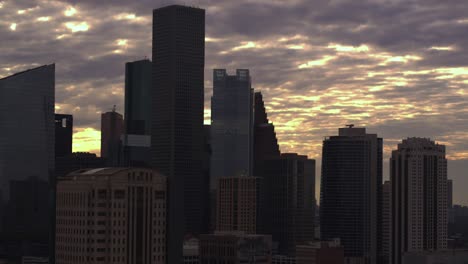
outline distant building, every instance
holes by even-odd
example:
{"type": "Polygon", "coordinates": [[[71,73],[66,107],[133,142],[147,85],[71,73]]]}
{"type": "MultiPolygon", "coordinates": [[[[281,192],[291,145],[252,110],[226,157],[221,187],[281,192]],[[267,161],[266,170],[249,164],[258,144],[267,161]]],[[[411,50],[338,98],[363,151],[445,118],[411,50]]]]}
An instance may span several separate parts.
{"type": "Polygon", "coordinates": [[[72,148],[73,126],[73,116],[64,114],[55,114],[55,157],[61,157],[69,155],[72,153],[72,148]]]}
{"type": "Polygon", "coordinates": [[[453,206],[453,180],[449,179],[447,181],[447,191],[448,197],[447,201],[448,209],[451,209],[453,206]]]}
{"type": "Polygon", "coordinates": [[[51,198],[53,193],[49,180],[53,179],[55,163],[55,132],[54,125],[55,83],[55,64],[41,66],[0,79],[0,192],[4,206],[0,211],[4,219],[3,224],[0,228],[0,252],[5,252],[5,258],[12,262],[20,262],[22,256],[43,257],[54,253],[49,250],[49,238],[51,234],[52,206],[53,202],[51,198]]]}
{"type": "Polygon", "coordinates": [[[125,128],[125,132],[123,136],[123,164],[126,166],[149,166],[150,151],[151,117],[151,100],[152,78],[152,62],[147,59],[138,61],[127,62],[125,66],[125,112],[124,116],[125,128]]]}
{"type": "Polygon", "coordinates": [[[119,166],[121,163],[121,159],[122,145],[121,138],[123,134],[124,130],[123,118],[121,114],[117,113],[114,106],[113,111],[104,113],[101,116],[101,157],[105,158],[108,166],[119,166]]]}
{"type": "Polygon", "coordinates": [[[392,200],[391,199],[392,195],[391,182],[389,181],[385,181],[382,187],[382,211],[381,209],[382,216],[381,220],[382,222],[382,227],[381,231],[382,235],[381,245],[382,245],[381,255],[380,259],[382,264],[388,264],[390,259],[391,241],[391,233],[392,214],[391,208],[392,210],[391,204],[392,200]]]}
{"type": "Polygon", "coordinates": [[[171,5],[153,10],[153,55],[152,82],[151,139],[151,166],[167,176],[170,180],[169,191],[170,206],[168,216],[168,263],[181,263],[183,259],[183,239],[185,234],[199,234],[206,233],[208,228],[207,205],[203,204],[208,200],[205,185],[206,176],[203,170],[203,156],[204,84],[205,31],[205,9],[176,5],[171,5]]]}
{"type": "Polygon", "coordinates": [[[74,171],[81,169],[97,168],[101,168],[106,166],[106,159],[101,157],[97,157],[97,155],[93,153],[83,152],[74,152],[69,155],[56,158],[56,177],[62,177],[74,171]]]}
{"type": "Polygon", "coordinates": [[[273,158],[264,161],[264,168],[262,177],[264,182],[263,187],[263,196],[261,208],[261,215],[262,221],[260,233],[271,234],[274,242],[278,242],[278,254],[283,255],[294,256],[297,245],[314,239],[314,219],[315,175],[315,161],[304,156],[293,153],[286,153],[277,158],[273,158]]]}
{"type": "Polygon", "coordinates": [[[402,257],[402,264],[464,264],[468,263],[468,249],[462,250],[456,250],[434,251],[416,252],[412,252],[404,253],[402,257]]]}
{"type": "Polygon", "coordinates": [[[271,248],[272,244],[270,235],[263,235],[245,234],[241,232],[219,232],[219,233],[204,235],[200,235],[200,264],[222,264],[226,263],[239,264],[245,263],[266,264],[271,264],[271,248]]]}
{"type": "Polygon", "coordinates": [[[253,177],[237,176],[239,177],[223,177],[218,179],[217,212],[217,231],[241,231],[247,234],[257,234],[257,221],[258,215],[257,206],[259,202],[260,188],[260,182],[261,178],[253,177]]]}
{"type": "Polygon", "coordinates": [[[56,263],[80,264],[85,263],[166,263],[166,208],[167,204],[166,189],[166,178],[153,170],[140,168],[100,168],[79,170],[58,179],[57,192],[56,263]]]}
{"type": "Polygon", "coordinates": [[[331,241],[315,241],[300,245],[296,246],[296,264],[344,264],[344,248],[341,246],[339,238],[331,241]]]}
{"type": "Polygon", "coordinates": [[[448,207],[447,202],[447,161],[445,157],[445,146],[438,144],[426,138],[407,138],[398,145],[398,149],[392,151],[392,155],[390,161],[392,189],[392,230],[391,263],[396,264],[404,263],[402,257],[405,252],[439,251],[447,248],[448,207]]]}
{"type": "Polygon", "coordinates": [[[263,172],[263,164],[264,160],[271,158],[276,158],[280,156],[280,151],[273,124],[269,122],[266,111],[263,99],[263,96],[261,92],[256,92],[254,95],[254,152],[253,175],[256,176],[260,176],[263,172]]]}
{"type": "Polygon", "coordinates": [[[351,125],[347,128],[339,128],[339,136],[331,136],[323,140],[321,190],[320,210],[321,224],[321,240],[329,240],[340,238],[345,251],[345,257],[348,262],[363,261],[365,263],[377,263],[379,254],[379,247],[381,247],[380,210],[382,179],[382,139],[375,134],[367,134],[365,128],[356,128],[351,125]]]}

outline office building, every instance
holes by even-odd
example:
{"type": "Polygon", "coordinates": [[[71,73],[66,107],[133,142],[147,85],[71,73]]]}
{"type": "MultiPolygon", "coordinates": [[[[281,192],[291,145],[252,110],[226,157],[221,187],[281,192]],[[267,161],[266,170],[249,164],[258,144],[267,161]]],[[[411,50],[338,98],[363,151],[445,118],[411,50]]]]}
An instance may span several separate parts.
{"type": "Polygon", "coordinates": [[[448,181],[447,179],[447,191],[448,199],[447,201],[448,209],[451,209],[453,206],[453,180],[449,179],[448,181]]]}
{"type": "MultiPolygon", "coordinates": [[[[273,255],[272,258],[272,264],[296,264],[296,258],[295,256],[279,255],[273,255]]],[[[273,250],[274,252],[274,249],[273,250]]]]}
{"type": "Polygon", "coordinates": [[[380,211],[382,180],[382,139],[375,134],[367,134],[365,128],[356,128],[350,125],[346,128],[339,128],[339,136],[331,136],[323,140],[322,161],[321,196],[320,204],[321,230],[321,240],[327,240],[340,239],[345,251],[345,259],[351,263],[377,263],[381,243],[380,232],[380,211]]]}
{"type": "Polygon", "coordinates": [[[445,146],[436,143],[426,138],[408,138],[399,143],[397,149],[392,151],[390,162],[390,177],[392,184],[392,230],[391,263],[396,264],[403,263],[402,257],[404,253],[411,252],[436,251],[447,249],[448,208],[447,203],[447,161],[445,157],[445,146]]]}
{"type": "Polygon", "coordinates": [[[273,124],[269,122],[269,120],[266,111],[262,93],[257,91],[254,95],[254,152],[253,175],[258,176],[262,174],[264,160],[270,158],[274,158],[279,157],[280,151],[276,135],[273,124]]]}
{"type": "Polygon", "coordinates": [[[339,238],[331,241],[313,241],[306,243],[302,245],[297,245],[296,250],[296,264],[344,264],[344,248],[341,246],[339,238]]]}
{"type": "Polygon", "coordinates": [[[244,263],[267,264],[271,264],[271,251],[272,243],[270,235],[263,235],[245,234],[242,232],[218,232],[214,234],[200,235],[200,264],[221,264],[225,263],[240,264],[244,263]]]}
{"type": "Polygon", "coordinates": [[[183,263],[186,264],[199,264],[199,239],[198,239],[194,237],[188,237],[184,240],[183,249],[183,263]]]}
{"type": "Polygon", "coordinates": [[[128,62],[125,66],[125,112],[124,116],[125,130],[123,137],[123,164],[126,166],[149,166],[150,150],[151,118],[151,100],[152,78],[152,64],[150,60],[145,59],[140,61],[128,62]]]}
{"type": "Polygon", "coordinates": [[[382,187],[382,207],[381,214],[382,212],[381,225],[381,231],[382,237],[381,244],[382,246],[380,254],[380,263],[388,264],[390,259],[391,237],[391,228],[392,228],[391,224],[392,220],[391,209],[391,195],[392,190],[390,181],[385,181],[382,187]]]}
{"type": "Polygon", "coordinates": [[[93,153],[83,152],[74,152],[69,155],[62,157],[56,158],[56,174],[55,172],[56,177],[62,177],[74,171],[81,169],[97,168],[101,168],[106,166],[106,160],[101,157],[97,157],[97,155],[93,153]]]}
{"type": "Polygon", "coordinates": [[[297,245],[314,239],[314,219],[315,177],[315,160],[309,159],[305,156],[292,153],[287,153],[275,158],[264,161],[264,169],[262,177],[264,182],[263,200],[261,233],[271,234],[274,243],[278,243],[278,254],[283,255],[294,256],[297,245]]]}
{"type": "Polygon", "coordinates": [[[116,112],[115,105],[111,112],[102,113],[101,118],[101,157],[105,158],[108,166],[119,166],[122,161],[122,145],[121,138],[124,131],[123,116],[116,112]]]}
{"type": "Polygon", "coordinates": [[[55,114],[55,157],[61,157],[69,155],[72,153],[72,148],[73,126],[73,116],[64,114],[55,114]]]}
{"type": "Polygon", "coordinates": [[[0,79],[0,191],[4,205],[0,210],[4,220],[3,225],[0,229],[0,252],[5,252],[5,258],[12,262],[21,261],[22,256],[39,257],[49,256],[49,238],[51,230],[52,214],[52,207],[53,202],[50,198],[53,192],[48,180],[54,177],[55,148],[54,110],[55,98],[55,64],[46,65],[22,72],[0,79]]]}
{"type": "Polygon", "coordinates": [[[217,196],[217,220],[216,231],[241,231],[247,234],[257,234],[257,221],[258,215],[257,206],[259,202],[260,188],[260,178],[254,177],[236,176],[238,177],[223,177],[218,179],[218,186],[219,190],[217,196]]]}
{"type": "Polygon", "coordinates": [[[153,10],[153,69],[151,146],[151,166],[170,178],[169,192],[170,198],[168,228],[168,263],[180,263],[182,259],[183,234],[195,234],[206,233],[208,221],[206,217],[207,211],[203,203],[208,195],[204,190],[203,155],[204,85],[205,10],[197,8],[173,5],[153,10]]]}
{"type": "Polygon", "coordinates": [[[215,69],[213,72],[213,94],[211,102],[211,141],[212,145],[211,168],[211,190],[215,190],[220,177],[249,176],[252,174],[253,150],[253,91],[251,87],[251,78],[248,69],[237,69],[234,76],[228,75],[225,69],[215,69]]]}
{"type": "Polygon", "coordinates": [[[56,236],[56,264],[106,263],[123,263],[127,264],[150,263],[167,263],[166,258],[166,177],[153,170],[141,168],[100,168],[79,170],[58,179],[57,187],[56,236]]]}

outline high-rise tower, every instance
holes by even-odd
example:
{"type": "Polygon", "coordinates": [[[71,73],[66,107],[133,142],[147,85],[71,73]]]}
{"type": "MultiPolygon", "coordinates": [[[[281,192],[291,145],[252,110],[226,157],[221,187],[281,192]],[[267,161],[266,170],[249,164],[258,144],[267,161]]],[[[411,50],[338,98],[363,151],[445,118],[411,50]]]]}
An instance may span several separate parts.
{"type": "Polygon", "coordinates": [[[390,161],[390,174],[392,190],[392,211],[391,264],[403,264],[402,257],[404,253],[442,250],[447,248],[448,209],[447,204],[447,161],[445,157],[445,146],[437,144],[429,139],[425,138],[407,138],[398,145],[398,149],[393,151],[390,161]]]}
{"type": "Polygon", "coordinates": [[[345,249],[345,257],[350,261],[361,261],[365,263],[375,264],[379,255],[380,235],[380,213],[382,178],[382,139],[375,134],[367,134],[365,128],[355,128],[351,125],[347,128],[339,128],[339,136],[332,136],[324,140],[323,144],[322,163],[321,194],[320,214],[321,220],[321,240],[329,240],[339,237],[345,249]]]}
{"type": "Polygon", "coordinates": [[[22,256],[48,256],[54,252],[48,252],[49,240],[53,217],[53,187],[55,160],[55,138],[54,115],[55,93],[55,64],[43,66],[0,79],[0,191],[5,202],[5,208],[0,208],[1,213],[5,220],[0,231],[0,247],[7,254],[7,258],[14,263],[19,262],[22,256]]]}
{"type": "Polygon", "coordinates": [[[187,233],[199,234],[205,232],[207,223],[205,198],[207,194],[203,187],[204,179],[202,170],[203,164],[203,122],[204,100],[204,59],[205,29],[205,10],[197,8],[173,5],[153,10],[153,69],[151,150],[151,166],[168,177],[169,185],[168,244],[168,263],[180,263],[182,259],[183,236],[187,233]]]}
{"type": "Polygon", "coordinates": [[[115,105],[113,111],[104,113],[102,113],[101,118],[101,157],[106,158],[107,166],[117,166],[121,165],[121,156],[122,152],[121,150],[122,146],[121,137],[122,136],[124,127],[123,122],[123,116],[115,111],[115,105]]]}

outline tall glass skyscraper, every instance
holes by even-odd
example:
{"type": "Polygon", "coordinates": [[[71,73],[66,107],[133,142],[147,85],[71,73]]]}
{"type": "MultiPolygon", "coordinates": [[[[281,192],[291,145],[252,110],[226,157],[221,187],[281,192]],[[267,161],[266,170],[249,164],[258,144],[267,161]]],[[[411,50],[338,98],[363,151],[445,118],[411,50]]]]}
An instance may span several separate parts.
{"type": "Polygon", "coordinates": [[[211,128],[211,145],[212,149],[211,162],[210,184],[211,190],[215,190],[219,177],[252,176],[253,150],[253,92],[249,70],[245,69],[238,69],[235,76],[228,75],[225,69],[215,69],[213,72],[213,94],[211,106],[212,121],[211,128]]]}
{"type": "Polygon", "coordinates": [[[374,264],[378,261],[381,230],[380,224],[381,210],[382,167],[382,148],[383,140],[375,134],[367,134],[365,128],[355,128],[351,125],[347,128],[339,128],[339,136],[331,136],[323,141],[322,162],[321,195],[320,209],[321,223],[321,239],[328,240],[340,238],[345,250],[345,257],[352,263],[363,263],[374,264]]]}
{"type": "Polygon", "coordinates": [[[123,165],[128,166],[145,166],[149,165],[150,151],[151,115],[152,64],[149,59],[126,63],[125,72],[125,115],[124,113],[125,131],[123,141],[124,158],[123,165]]]}
{"type": "Polygon", "coordinates": [[[151,165],[156,169],[168,177],[169,185],[168,244],[168,258],[167,263],[182,263],[182,247],[184,234],[190,233],[195,234],[204,233],[207,228],[208,220],[206,198],[208,194],[204,186],[205,180],[203,169],[203,149],[204,79],[205,15],[205,10],[197,8],[173,5],[153,10],[153,70],[151,152],[151,165]]]}
{"type": "Polygon", "coordinates": [[[51,64],[22,72],[0,79],[0,185],[4,207],[0,209],[3,218],[0,236],[0,251],[13,261],[18,261],[23,256],[49,256],[48,248],[52,213],[52,205],[53,187],[50,183],[54,176],[55,156],[55,126],[54,115],[55,93],[55,65],[51,64]]]}

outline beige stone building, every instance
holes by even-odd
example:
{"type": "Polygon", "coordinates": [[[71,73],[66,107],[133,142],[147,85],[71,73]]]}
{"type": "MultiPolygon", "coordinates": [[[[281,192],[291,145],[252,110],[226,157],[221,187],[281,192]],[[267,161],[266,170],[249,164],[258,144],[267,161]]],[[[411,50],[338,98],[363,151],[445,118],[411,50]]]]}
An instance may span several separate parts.
{"type": "Polygon", "coordinates": [[[140,263],[145,264],[166,263],[166,177],[151,169],[137,168],[102,168],[75,171],[64,177],[58,179],[56,202],[56,264],[107,263],[123,263],[127,264],[140,263]]]}

